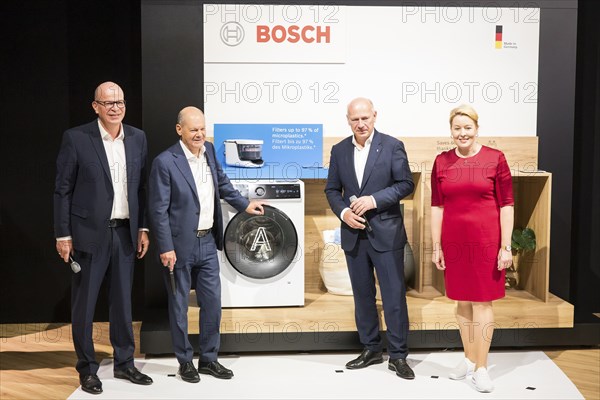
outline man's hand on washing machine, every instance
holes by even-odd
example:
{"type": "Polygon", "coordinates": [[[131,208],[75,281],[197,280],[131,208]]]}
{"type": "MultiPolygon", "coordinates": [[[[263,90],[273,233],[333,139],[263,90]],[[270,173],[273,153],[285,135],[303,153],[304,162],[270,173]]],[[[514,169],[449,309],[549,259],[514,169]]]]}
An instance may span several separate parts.
{"type": "Polygon", "coordinates": [[[250,214],[257,215],[263,215],[264,213],[263,204],[262,202],[254,201],[250,201],[249,205],[248,206],[245,211],[250,214]]]}

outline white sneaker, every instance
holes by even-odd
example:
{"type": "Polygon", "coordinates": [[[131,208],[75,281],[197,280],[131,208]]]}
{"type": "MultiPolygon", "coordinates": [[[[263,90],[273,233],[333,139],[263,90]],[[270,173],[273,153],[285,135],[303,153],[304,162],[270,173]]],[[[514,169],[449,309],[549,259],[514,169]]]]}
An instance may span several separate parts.
{"type": "Polygon", "coordinates": [[[459,380],[464,379],[467,375],[472,374],[474,370],[475,364],[465,357],[449,374],[449,378],[453,380],[459,380]]]}
{"type": "Polygon", "coordinates": [[[472,381],[476,388],[479,392],[488,393],[494,391],[494,386],[492,381],[485,367],[479,367],[473,374],[472,381]]]}

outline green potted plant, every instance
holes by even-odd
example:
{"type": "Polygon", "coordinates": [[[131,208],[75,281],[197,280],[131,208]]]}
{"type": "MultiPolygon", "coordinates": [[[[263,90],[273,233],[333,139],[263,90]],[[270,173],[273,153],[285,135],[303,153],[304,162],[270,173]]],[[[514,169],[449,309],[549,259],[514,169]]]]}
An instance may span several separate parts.
{"type": "Polygon", "coordinates": [[[512,233],[511,242],[513,257],[513,264],[506,270],[505,283],[505,287],[513,289],[518,287],[519,283],[518,264],[517,266],[518,255],[523,254],[528,251],[532,251],[536,249],[536,241],[535,232],[530,228],[515,228],[512,233]]]}

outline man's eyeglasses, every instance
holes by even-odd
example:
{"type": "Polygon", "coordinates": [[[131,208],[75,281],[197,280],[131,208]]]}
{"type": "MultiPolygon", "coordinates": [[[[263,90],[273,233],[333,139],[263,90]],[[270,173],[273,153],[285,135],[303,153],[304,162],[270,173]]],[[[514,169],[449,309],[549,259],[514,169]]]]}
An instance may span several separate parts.
{"type": "Polygon", "coordinates": [[[93,100],[98,104],[103,106],[107,109],[110,109],[116,106],[116,107],[120,108],[124,108],[126,103],[125,100],[113,101],[105,101],[93,100]]]}

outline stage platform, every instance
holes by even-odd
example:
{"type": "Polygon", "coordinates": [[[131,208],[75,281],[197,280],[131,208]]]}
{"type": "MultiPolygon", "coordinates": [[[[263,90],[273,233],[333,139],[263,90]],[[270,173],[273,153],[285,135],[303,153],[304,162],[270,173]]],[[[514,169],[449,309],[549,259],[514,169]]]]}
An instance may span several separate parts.
{"type": "MultiPolygon", "coordinates": [[[[353,297],[332,295],[319,288],[314,288],[305,294],[305,307],[232,308],[223,310],[221,326],[221,352],[276,351],[348,350],[360,348],[354,317],[353,297]]],[[[546,334],[550,330],[573,327],[574,310],[572,305],[553,295],[549,295],[549,301],[545,303],[523,290],[508,290],[506,298],[493,302],[496,320],[493,346],[529,346],[538,344],[536,330],[546,334]]],[[[442,295],[430,286],[421,292],[410,290],[407,295],[410,326],[409,348],[452,348],[461,346],[455,316],[455,302],[442,295]]],[[[140,335],[142,354],[171,354],[170,334],[166,309],[151,310],[144,322],[140,335]]],[[[199,307],[190,306],[188,313],[190,340],[196,346],[199,327],[199,307]]],[[[377,301],[382,320],[382,330],[386,330],[381,302],[377,301]]],[[[190,294],[190,304],[195,304],[195,294],[192,290],[190,294]]]]}

